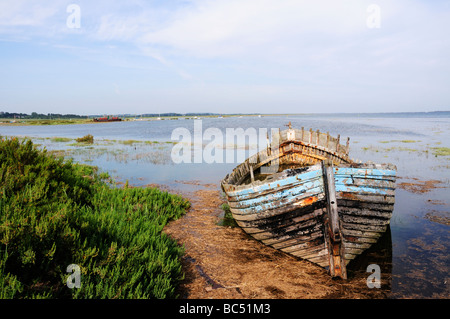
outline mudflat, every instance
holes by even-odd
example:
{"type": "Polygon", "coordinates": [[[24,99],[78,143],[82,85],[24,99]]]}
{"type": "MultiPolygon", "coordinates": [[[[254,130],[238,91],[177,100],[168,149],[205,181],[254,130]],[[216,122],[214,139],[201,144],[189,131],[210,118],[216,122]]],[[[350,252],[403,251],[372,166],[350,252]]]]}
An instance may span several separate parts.
{"type": "Polygon", "coordinates": [[[163,230],[185,247],[185,254],[182,261],[185,278],[179,287],[178,293],[180,298],[195,299],[227,299],[231,298],[246,299],[262,298],[267,299],[287,299],[356,298],[387,298],[388,278],[382,278],[382,289],[368,288],[366,280],[370,273],[354,273],[347,281],[331,278],[325,269],[306,261],[288,255],[266,246],[250,237],[238,227],[219,226],[223,212],[220,206],[225,202],[215,184],[205,184],[203,189],[184,194],[191,202],[192,206],[183,218],[170,222],[163,230]]]}

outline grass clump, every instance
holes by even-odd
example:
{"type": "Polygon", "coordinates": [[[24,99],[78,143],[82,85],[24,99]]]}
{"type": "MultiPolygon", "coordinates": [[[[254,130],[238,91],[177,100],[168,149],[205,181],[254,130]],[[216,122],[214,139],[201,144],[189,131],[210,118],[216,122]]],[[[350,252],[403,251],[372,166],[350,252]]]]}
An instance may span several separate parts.
{"type": "Polygon", "coordinates": [[[221,226],[235,227],[238,226],[235,219],[233,217],[230,208],[231,207],[227,204],[225,203],[221,205],[221,207],[224,212],[223,218],[220,220],[218,224],[221,226]]]}
{"type": "Polygon", "coordinates": [[[383,143],[383,144],[399,142],[402,143],[418,143],[422,141],[419,140],[382,140],[384,141],[379,141],[379,143],[383,143]]]}
{"type": "Polygon", "coordinates": [[[134,145],[132,144],[137,143],[140,141],[132,140],[124,140],[120,142],[125,145],[134,145]]]}
{"type": "Polygon", "coordinates": [[[80,138],[78,138],[77,137],[76,142],[81,143],[93,144],[94,140],[94,137],[90,134],[84,136],[80,138]]]}
{"type": "Polygon", "coordinates": [[[22,141],[11,139],[0,139],[0,298],[175,298],[175,286],[183,277],[180,259],[184,249],[161,231],[169,220],[179,218],[189,206],[189,202],[178,196],[152,188],[111,188],[101,178],[94,167],[77,164],[52,156],[44,150],[37,149],[30,140],[22,141]],[[67,266],[77,264],[81,270],[81,288],[69,289],[67,285],[67,266]]]}
{"type": "Polygon", "coordinates": [[[50,139],[52,143],[53,142],[68,142],[73,140],[71,138],[59,137],[55,137],[50,139]]]}
{"type": "Polygon", "coordinates": [[[419,152],[417,151],[419,150],[405,147],[390,147],[392,148],[387,148],[386,151],[389,152],[394,151],[411,152],[419,152]]]}
{"type": "Polygon", "coordinates": [[[435,147],[433,148],[432,149],[433,155],[438,156],[450,156],[450,148],[446,147],[435,147]]]}

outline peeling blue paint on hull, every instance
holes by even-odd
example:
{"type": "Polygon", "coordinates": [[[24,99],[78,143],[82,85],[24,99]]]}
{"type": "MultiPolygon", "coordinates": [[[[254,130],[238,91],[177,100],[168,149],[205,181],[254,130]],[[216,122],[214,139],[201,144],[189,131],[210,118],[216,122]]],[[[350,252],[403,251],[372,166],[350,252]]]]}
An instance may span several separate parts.
{"type": "MultiPolygon", "coordinates": [[[[327,232],[327,206],[327,196],[325,186],[324,172],[319,158],[314,165],[306,166],[299,174],[293,174],[294,170],[288,169],[275,174],[266,180],[247,183],[230,183],[236,176],[228,176],[222,183],[222,187],[227,197],[231,212],[239,226],[254,238],[269,246],[295,256],[306,259],[326,268],[330,266],[331,247],[327,232]]],[[[333,167],[334,184],[338,218],[341,250],[345,265],[377,241],[386,230],[392,216],[394,204],[396,167],[391,164],[348,164],[343,161],[333,167]]],[[[284,152],[280,152],[280,159],[283,159],[284,152]]],[[[298,166],[303,167],[301,161],[298,166]]],[[[242,172],[242,168],[236,171],[242,172]]]]}

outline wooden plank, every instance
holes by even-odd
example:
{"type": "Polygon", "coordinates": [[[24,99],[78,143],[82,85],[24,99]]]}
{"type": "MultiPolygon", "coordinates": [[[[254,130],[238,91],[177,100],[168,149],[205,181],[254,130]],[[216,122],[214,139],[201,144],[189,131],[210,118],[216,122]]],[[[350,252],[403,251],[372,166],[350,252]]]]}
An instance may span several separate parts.
{"type": "MultiPolygon", "coordinates": [[[[322,237],[320,233],[317,233],[317,234],[314,239],[313,239],[306,241],[302,241],[294,242],[290,241],[289,244],[283,247],[277,249],[281,249],[285,252],[290,253],[297,251],[309,249],[316,247],[320,247],[325,248],[325,245],[323,239],[323,235],[322,237]]],[[[273,247],[281,247],[278,245],[270,245],[273,247]]]]}
{"type": "Polygon", "coordinates": [[[359,243],[345,242],[344,245],[347,250],[349,250],[345,252],[352,253],[352,249],[354,254],[355,250],[357,250],[360,255],[364,250],[365,250],[371,247],[373,245],[370,243],[359,243]]]}
{"type": "Polygon", "coordinates": [[[341,178],[345,175],[350,178],[352,177],[373,178],[386,178],[392,180],[392,176],[394,179],[396,175],[396,171],[392,169],[388,169],[372,167],[356,167],[358,168],[352,167],[345,167],[344,166],[335,168],[335,175],[341,178]]]}
{"type": "Polygon", "coordinates": [[[316,166],[312,166],[308,168],[300,174],[287,176],[286,172],[274,175],[273,176],[273,180],[271,180],[260,182],[256,181],[254,185],[245,185],[241,188],[236,188],[236,190],[228,189],[232,187],[226,187],[227,194],[231,201],[240,201],[244,199],[256,198],[262,195],[267,191],[269,193],[281,191],[285,188],[289,188],[305,181],[311,180],[312,181],[321,176],[321,172],[320,165],[316,166]]]}
{"type": "MultiPolygon", "coordinates": [[[[312,232],[316,231],[322,227],[321,225],[317,223],[317,220],[312,219],[303,222],[299,224],[294,224],[284,227],[277,229],[268,229],[265,231],[261,232],[260,229],[256,229],[260,232],[250,234],[255,238],[262,241],[267,240],[280,240],[281,237],[284,240],[297,237],[297,236],[301,236],[310,235],[312,232]]],[[[310,240],[310,236],[304,237],[306,240],[310,240]]],[[[249,229],[245,229],[246,232],[249,229]]]]}
{"type": "MultiPolygon", "coordinates": [[[[322,192],[322,180],[316,179],[305,181],[298,181],[298,183],[284,187],[279,190],[268,190],[263,192],[258,196],[247,197],[239,199],[235,197],[229,197],[230,207],[237,208],[252,208],[255,210],[260,210],[255,207],[277,201],[278,200],[288,199],[297,200],[300,198],[306,198],[310,196],[315,196],[322,192]]],[[[277,208],[274,205],[273,208],[277,208]]]]}
{"type": "Polygon", "coordinates": [[[357,208],[362,210],[367,209],[367,210],[382,211],[388,211],[392,212],[394,207],[394,203],[382,202],[367,202],[355,200],[346,199],[342,199],[338,197],[338,206],[340,209],[353,208],[357,208]]]}
{"type": "Polygon", "coordinates": [[[334,171],[332,161],[322,161],[322,168],[327,206],[326,204],[327,216],[325,223],[325,229],[324,233],[329,253],[329,270],[332,277],[340,277],[347,280],[347,274],[344,255],[344,248],[342,244],[342,237],[340,229],[335,186],[334,181],[334,171]]]}
{"type": "Polygon", "coordinates": [[[302,227],[307,227],[317,223],[317,219],[314,218],[320,215],[320,214],[313,212],[313,213],[283,221],[271,223],[263,223],[259,225],[253,221],[237,220],[236,221],[240,227],[242,227],[246,232],[250,234],[263,233],[268,233],[275,234],[286,233],[293,229],[298,229],[302,227]],[[295,228],[288,228],[293,227],[295,228]]]}
{"type": "Polygon", "coordinates": [[[321,259],[325,261],[327,258],[327,250],[325,246],[325,249],[321,249],[321,247],[319,247],[317,248],[309,251],[305,253],[306,252],[298,252],[292,253],[292,255],[305,259],[312,261],[316,260],[321,259]]]}
{"type": "Polygon", "coordinates": [[[268,245],[272,245],[277,243],[281,243],[292,239],[297,238],[303,241],[308,241],[324,235],[321,231],[321,225],[315,224],[307,228],[300,230],[296,229],[290,233],[268,236],[263,236],[263,234],[259,234],[252,235],[255,239],[260,240],[264,243],[268,245]],[[314,237],[313,234],[316,234],[317,237],[314,237]]]}
{"type": "Polygon", "coordinates": [[[321,243],[324,244],[323,239],[323,233],[322,229],[317,229],[319,230],[310,233],[307,237],[298,236],[292,237],[292,235],[289,239],[282,241],[274,243],[271,243],[270,246],[276,249],[289,249],[289,247],[304,243],[311,243],[318,240],[322,240],[321,243]]]}
{"type": "Polygon", "coordinates": [[[339,142],[340,144],[340,135],[338,135],[336,141],[336,152],[339,152],[340,146],[339,142]]]}
{"type": "Polygon", "coordinates": [[[315,186],[309,189],[307,193],[301,188],[293,194],[289,193],[289,189],[286,190],[286,194],[284,197],[282,193],[277,193],[255,199],[239,202],[229,202],[230,208],[237,210],[236,213],[241,215],[256,214],[269,210],[273,210],[281,208],[285,206],[293,204],[293,206],[301,207],[308,206],[320,200],[324,196],[320,185],[316,184],[315,186]]]}
{"type": "Polygon", "coordinates": [[[359,176],[349,176],[343,177],[335,175],[336,179],[335,184],[346,186],[358,186],[378,188],[396,189],[395,182],[391,180],[382,178],[372,178],[368,177],[366,178],[359,176]]]}
{"type": "MultiPolygon", "coordinates": [[[[376,239],[380,237],[383,233],[383,232],[363,231],[359,230],[347,229],[343,228],[345,229],[342,229],[342,233],[345,239],[349,238],[347,237],[354,237],[360,239],[364,241],[366,239],[376,239]]],[[[349,241],[353,240],[350,238],[349,241]]]]}
{"type": "MultiPolygon", "coordinates": [[[[244,230],[246,232],[256,238],[260,240],[267,239],[272,238],[270,239],[278,238],[281,236],[289,236],[289,238],[296,238],[300,235],[300,231],[305,232],[306,230],[309,234],[313,230],[320,230],[323,226],[319,224],[316,219],[307,219],[300,222],[294,223],[296,222],[288,223],[274,227],[246,227],[245,222],[240,221],[236,221],[244,230]]],[[[308,237],[307,239],[308,241],[312,238],[308,237]]],[[[321,236],[323,239],[323,233],[321,236]]]]}
{"type": "Polygon", "coordinates": [[[376,210],[363,208],[355,207],[339,207],[339,214],[342,215],[350,215],[356,217],[368,217],[386,219],[390,219],[392,216],[392,210],[376,210]]]}
{"type": "MultiPolygon", "coordinates": [[[[237,220],[257,220],[264,219],[283,214],[290,211],[304,207],[307,207],[311,204],[307,202],[309,201],[300,200],[287,205],[285,205],[276,209],[267,209],[269,210],[253,213],[251,214],[243,210],[232,208],[230,207],[231,213],[232,211],[233,217],[237,220]]],[[[322,193],[318,197],[317,202],[323,200],[324,196],[322,193]]]]}
{"type": "Polygon", "coordinates": [[[342,222],[342,227],[344,230],[345,231],[347,229],[363,231],[381,232],[385,232],[387,228],[387,225],[376,225],[360,224],[354,223],[342,222]]]}
{"type": "Polygon", "coordinates": [[[326,198],[327,206],[327,213],[332,239],[334,241],[339,239],[339,218],[338,214],[336,194],[334,180],[332,164],[328,164],[324,161],[322,165],[323,170],[324,186],[326,198]]]}
{"type": "Polygon", "coordinates": [[[342,215],[342,221],[346,223],[359,224],[369,225],[382,226],[386,225],[390,223],[390,219],[372,218],[366,218],[358,216],[342,215]]]}
{"type": "MultiPolygon", "coordinates": [[[[293,224],[302,223],[309,219],[317,218],[323,214],[323,210],[320,208],[315,209],[314,207],[304,207],[299,209],[295,208],[291,211],[288,211],[282,214],[266,217],[268,218],[259,219],[255,220],[241,219],[242,215],[236,215],[236,221],[240,222],[244,228],[254,228],[262,230],[272,229],[275,230],[278,228],[293,224]]],[[[320,206],[320,203],[316,205],[320,206]]]]}
{"type": "Polygon", "coordinates": [[[381,194],[377,195],[362,194],[358,194],[353,192],[339,192],[337,193],[337,197],[338,199],[347,200],[358,201],[368,203],[392,204],[395,202],[394,191],[392,190],[389,195],[385,195],[381,194]]]}

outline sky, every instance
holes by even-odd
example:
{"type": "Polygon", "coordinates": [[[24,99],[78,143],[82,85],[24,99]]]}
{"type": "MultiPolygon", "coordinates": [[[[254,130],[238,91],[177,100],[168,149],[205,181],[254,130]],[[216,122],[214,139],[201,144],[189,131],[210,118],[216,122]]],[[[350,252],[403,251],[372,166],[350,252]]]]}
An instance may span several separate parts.
{"type": "Polygon", "coordinates": [[[380,0],[120,0],[113,1],[56,0],[0,0],[0,111],[25,113],[98,114],[186,113],[193,112],[234,113],[316,113],[339,112],[404,112],[450,110],[450,1],[380,0]]]}

